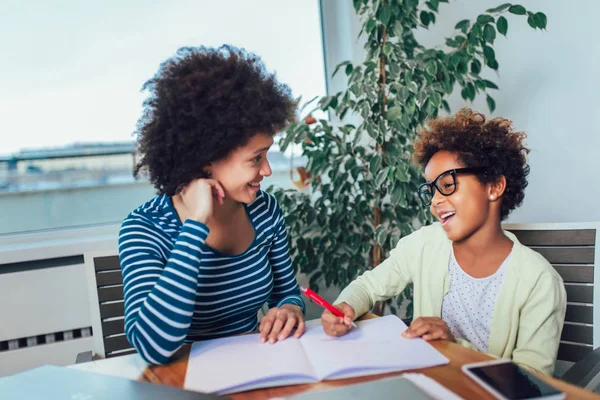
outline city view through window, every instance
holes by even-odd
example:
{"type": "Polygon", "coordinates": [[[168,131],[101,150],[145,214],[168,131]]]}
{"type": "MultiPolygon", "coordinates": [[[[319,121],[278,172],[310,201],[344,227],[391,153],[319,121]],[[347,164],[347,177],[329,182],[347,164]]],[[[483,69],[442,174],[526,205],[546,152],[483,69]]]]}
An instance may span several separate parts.
{"type": "MultiPolygon", "coordinates": [[[[155,73],[160,63],[182,46],[218,46],[226,43],[241,47],[262,57],[268,69],[276,72],[278,79],[291,87],[294,95],[305,100],[326,94],[319,7],[319,1],[276,0],[212,2],[208,1],[156,2],[130,1],[125,3],[113,1],[94,3],[65,0],[59,4],[9,1],[0,6],[0,23],[5,34],[0,37],[0,45],[5,53],[0,81],[0,131],[3,137],[0,156],[0,234],[6,234],[93,224],[120,222],[129,211],[152,196],[153,190],[147,182],[134,181],[132,173],[136,158],[133,133],[146,93],[139,92],[143,83],[155,73]]],[[[265,185],[293,186],[289,176],[290,160],[274,146],[269,156],[274,173],[265,185]]]]}

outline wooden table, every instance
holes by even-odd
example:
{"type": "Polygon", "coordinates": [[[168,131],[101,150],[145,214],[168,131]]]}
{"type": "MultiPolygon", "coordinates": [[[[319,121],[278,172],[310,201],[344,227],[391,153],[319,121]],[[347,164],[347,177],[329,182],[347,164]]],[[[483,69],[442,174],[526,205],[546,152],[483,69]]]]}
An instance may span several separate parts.
{"type": "MultiPolygon", "coordinates": [[[[466,399],[495,399],[491,395],[464,374],[460,368],[463,364],[492,359],[488,356],[448,341],[441,340],[430,343],[451,361],[448,365],[432,367],[419,370],[396,372],[369,376],[307,384],[261,389],[227,395],[235,400],[255,400],[289,396],[308,391],[321,390],[394,376],[407,372],[416,372],[421,373],[435,380],[458,395],[466,399]]],[[[190,346],[186,345],[180,351],[173,362],[166,365],[153,365],[146,368],[139,380],[179,387],[183,387],[187,366],[190,346]]],[[[557,379],[541,376],[542,379],[568,394],[567,399],[593,399],[600,400],[600,396],[557,379]]]]}
{"type": "MultiPolygon", "coordinates": [[[[465,364],[480,361],[490,360],[491,358],[485,354],[466,348],[452,342],[442,340],[431,342],[432,346],[450,360],[450,364],[417,370],[398,372],[339,380],[325,381],[316,383],[261,389],[228,395],[235,400],[247,400],[266,399],[274,397],[283,397],[297,394],[308,391],[321,390],[394,376],[407,372],[416,372],[421,373],[435,380],[458,395],[466,399],[495,399],[490,394],[469,378],[460,370],[461,366],[465,364]]],[[[185,345],[175,356],[175,360],[166,365],[151,365],[146,367],[139,380],[178,387],[183,387],[189,357],[190,345],[185,345]]],[[[567,399],[593,399],[600,400],[600,396],[560,380],[540,375],[541,378],[560,390],[568,394],[567,399]]],[[[360,319],[368,319],[377,317],[371,313],[360,319]]]]}

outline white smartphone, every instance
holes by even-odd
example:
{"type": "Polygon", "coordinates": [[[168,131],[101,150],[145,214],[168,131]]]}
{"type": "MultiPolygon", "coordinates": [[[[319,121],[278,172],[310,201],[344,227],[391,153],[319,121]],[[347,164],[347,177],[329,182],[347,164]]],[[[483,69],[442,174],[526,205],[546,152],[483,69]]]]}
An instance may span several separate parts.
{"type": "Polygon", "coordinates": [[[495,360],[462,365],[463,372],[500,400],[531,400],[535,399],[552,400],[558,400],[565,399],[565,393],[556,389],[539,378],[532,373],[509,360],[495,360]]]}

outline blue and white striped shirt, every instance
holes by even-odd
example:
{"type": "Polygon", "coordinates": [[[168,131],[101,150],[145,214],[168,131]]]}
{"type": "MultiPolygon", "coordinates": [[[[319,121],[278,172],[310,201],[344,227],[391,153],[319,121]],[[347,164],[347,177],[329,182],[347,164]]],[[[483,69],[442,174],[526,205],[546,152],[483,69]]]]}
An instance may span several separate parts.
{"type": "Polygon", "coordinates": [[[119,236],[119,253],[124,285],[125,330],[128,340],[146,361],[152,363],[165,363],[185,343],[254,331],[258,325],[257,312],[266,301],[270,309],[288,303],[305,308],[291,263],[287,242],[287,233],[282,212],[274,197],[261,191],[254,202],[244,206],[255,231],[255,238],[249,248],[240,255],[232,256],[222,254],[204,244],[209,231],[206,225],[189,219],[182,224],[168,196],[160,195],[131,212],[122,224],[119,236]]]}

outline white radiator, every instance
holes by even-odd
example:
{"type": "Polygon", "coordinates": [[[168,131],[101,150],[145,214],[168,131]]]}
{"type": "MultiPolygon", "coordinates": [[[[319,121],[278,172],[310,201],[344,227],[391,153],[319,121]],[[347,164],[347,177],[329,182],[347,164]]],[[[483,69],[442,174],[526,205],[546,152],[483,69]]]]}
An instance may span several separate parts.
{"type": "Polygon", "coordinates": [[[78,353],[92,349],[90,306],[82,253],[89,251],[116,249],[119,225],[112,224],[99,226],[0,236],[0,377],[45,364],[67,365],[74,363],[78,353]]]}

